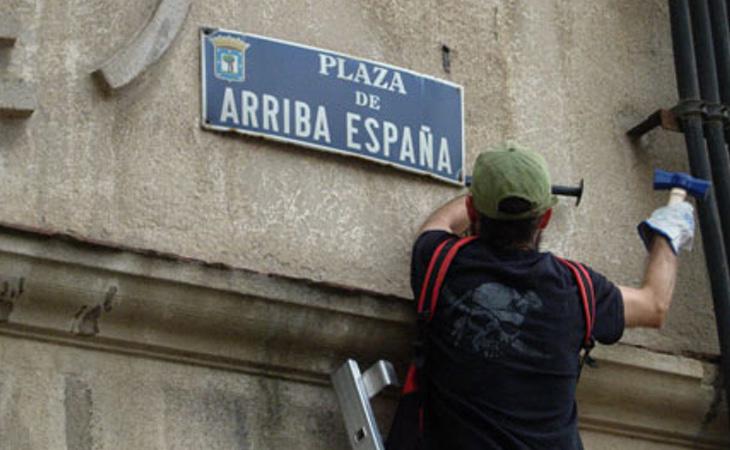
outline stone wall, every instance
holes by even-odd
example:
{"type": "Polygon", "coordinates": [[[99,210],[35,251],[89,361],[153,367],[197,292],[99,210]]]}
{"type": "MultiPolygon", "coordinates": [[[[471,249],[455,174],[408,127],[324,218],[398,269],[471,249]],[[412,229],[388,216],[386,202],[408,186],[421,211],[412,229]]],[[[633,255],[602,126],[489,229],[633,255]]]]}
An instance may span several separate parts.
{"type": "MultiPolygon", "coordinates": [[[[183,415],[198,423],[214,423],[234,441],[205,441],[210,449],[238,442],[241,448],[288,448],[299,434],[314,436],[308,448],[344,448],[327,374],[350,354],[370,363],[380,355],[402,362],[407,352],[409,314],[408,261],[416,228],[432,209],[462,191],[431,180],[358,160],[248,137],[207,132],[200,128],[199,26],[220,27],[288,40],[399,66],[462,84],[465,90],[465,124],[468,165],[481,150],[508,138],[543,152],[558,184],[574,184],[584,177],[587,190],[578,209],[565,199],[557,208],[543,247],[561,255],[585,261],[620,284],[639,283],[645,254],[633,227],[665,200],[665,194],[651,192],[651,169],[687,170],[682,136],[655,130],[638,146],[628,141],[623,133],[654,110],[677,103],[666,2],[630,0],[599,2],[486,0],[445,4],[432,0],[205,2],[4,0],[0,6],[0,79],[22,80],[22,97],[12,97],[21,118],[0,114],[0,222],[6,222],[3,276],[26,279],[28,303],[13,303],[0,328],[0,394],[1,432],[12,428],[18,448],[63,448],[59,436],[66,436],[67,448],[115,448],[120,440],[141,448],[193,448],[201,446],[196,429],[180,426],[183,415]],[[123,87],[112,89],[97,70],[136,38],[149,20],[161,26],[158,8],[168,7],[183,24],[160,59],[123,87]],[[167,275],[153,285],[116,283],[113,275],[136,257],[135,277],[159,266],[162,253],[167,275]],[[284,403],[306,408],[285,416],[279,433],[265,428],[256,412],[229,415],[220,411],[261,410],[273,418],[284,403]],[[253,310],[239,311],[239,297],[251,296],[260,278],[231,285],[237,271],[270,280],[253,310]],[[86,249],[82,256],[50,258],[42,271],[28,261],[69,243],[86,249]],[[203,282],[193,278],[199,266],[219,268],[212,293],[185,289],[203,282]],[[198,321],[193,292],[207,296],[200,316],[214,318],[212,327],[198,321]],[[113,286],[116,298],[133,299],[107,312],[103,302],[113,286]],[[36,422],[41,393],[50,399],[47,422],[36,422]],[[149,347],[159,354],[184,355],[165,363],[146,361],[149,347]],[[272,317],[271,300],[283,295],[289,308],[272,317]],[[280,404],[261,400],[268,390],[286,389],[280,404]],[[83,411],[97,397],[108,404],[87,417],[83,411]],[[451,48],[450,73],[443,71],[441,46],[451,48]],[[126,375],[112,377],[119,393],[111,392],[104,371],[126,375]],[[135,379],[147,379],[155,394],[136,388],[135,379]],[[304,345],[309,329],[322,345],[304,345]],[[39,376],[40,393],[32,390],[30,376],[39,376]],[[84,267],[76,279],[64,274],[84,267]],[[125,346],[147,349],[125,354],[125,346]]],[[[675,379],[676,366],[698,363],[687,392],[704,392],[680,420],[692,431],[675,441],[691,447],[689,435],[710,436],[714,401],[713,370],[718,348],[704,260],[699,240],[693,253],[684,256],[668,325],[660,331],[627,331],[621,348],[669,357],[648,372],[675,379]]],[[[633,440],[678,426],[667,421],[628,432],[633,440]]],[[[605,427],[600,419],[588,436],[615,435],[625,422],[605,427]]],[[[11,93],[11,81],[0,81],[0,88],[11,93]]],[[[628,413],[632,405],[617,402],[628,413]]]]}

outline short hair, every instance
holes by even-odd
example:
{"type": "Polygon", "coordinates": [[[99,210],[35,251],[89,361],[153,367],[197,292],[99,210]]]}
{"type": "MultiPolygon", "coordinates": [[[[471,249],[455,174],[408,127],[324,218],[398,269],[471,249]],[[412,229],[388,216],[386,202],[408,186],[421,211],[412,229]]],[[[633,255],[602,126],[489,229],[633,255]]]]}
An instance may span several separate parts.
{"type": "MultiPolygon", "coordinates": [[[[511,220],[492,219],[480,213],[480,238],[491,246],[498,249],[506,249],[513,248],[522,244],[531,244],[535,234],[538,230],[540,221],[540,216],[525,219],[511,220]]],[[[517,214],[530,208],[532,206],[523,199],[518,197],[510,197],[500,202],[498,207],[501,212],[508,213],[517,214]]]]}

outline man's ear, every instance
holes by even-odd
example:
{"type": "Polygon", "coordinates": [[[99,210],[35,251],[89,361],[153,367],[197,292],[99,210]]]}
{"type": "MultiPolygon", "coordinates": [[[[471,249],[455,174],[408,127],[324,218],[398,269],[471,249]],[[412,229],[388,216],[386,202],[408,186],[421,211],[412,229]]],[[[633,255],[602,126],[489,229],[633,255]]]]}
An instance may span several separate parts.
{"type": "Polygon", "coordinates": [[[478,215],[476,210],[474,207],[473,202],[473,198],[471,194],[468,194],[465,201],[468,217],[471,224],[476,224],[478,220],[478,215]]]}
{"type": "Polygon", "coordinates": [[[465,201],[467,213],[469,221],[469,234],[473,236],[478,235],[479,217],[477,212],[473,204],[473,198],[471,194],[468,194],[465,201]]]}
{"type": "Polygon", "coordinates": [[[552,208],[550,208],[540,217],[539,226],[538,224],[539,229],[545,229],[548,225],[552,216],[552,208]]]}

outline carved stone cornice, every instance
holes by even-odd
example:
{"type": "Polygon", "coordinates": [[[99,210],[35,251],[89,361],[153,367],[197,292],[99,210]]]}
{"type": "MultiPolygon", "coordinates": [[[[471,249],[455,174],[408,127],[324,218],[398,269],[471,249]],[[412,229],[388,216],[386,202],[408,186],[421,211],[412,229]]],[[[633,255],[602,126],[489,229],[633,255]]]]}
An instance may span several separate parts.
{"type": "Polygon", "coordinates": [[[253,272],[176,256],[81,239],[72,236],[6,226],[0,229],[0,280],[16,291],[22,279],[22,294],[1,296],[6,323],[0,325],[0,333],[83,347],[212,366],[324,384],[329,384],[328,374],[349,355],[367,362],[380,358],[405,360],[412,321],[409,303],[403,299],[315,282],[253,272]]]}
{"type": "Polygon", "coordinates": [[[730,447],[727,412],[714,384],[718,375],[718,367],[713,364],[681,356],[656,353],[648,350],[620,344],[615,346],[599,346],[591,353],[597,360],[596,369],[586,366],[583,370],[577,392],[581,429],[592,432],[657,442],[689,448],[725,449],[730,447]]]}

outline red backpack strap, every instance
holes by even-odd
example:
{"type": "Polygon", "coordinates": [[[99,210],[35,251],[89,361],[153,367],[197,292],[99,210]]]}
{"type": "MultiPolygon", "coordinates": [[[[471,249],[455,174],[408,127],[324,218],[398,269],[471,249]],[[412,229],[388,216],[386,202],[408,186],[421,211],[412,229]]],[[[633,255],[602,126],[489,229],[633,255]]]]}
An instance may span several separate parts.
{"type": "Polygon", "coordinates": [[[422,313],[424,304],[428,290],[428,286],[432,276],[434,270],[438,260],[441,254],[448,243],[453,241],[453,237],[445,240],[440,244],[436,248],[431,258],[424,278],[422,284],[417,307],[417,313],[422,313]]]}
{"type": "MultiPolygon", "coordinates": [[[[468,237],[457,240],[450,238],[438,245],[431,258],[422,285],[419,297],[417,310],[419,315],[419,334],[423,333],[423,325],[431,320],[435,312],[439,293],[449,267],[459,249],[477,237],[468,237]],[[429,308],[427,318],[425,315],[424,304],[429,291],[431,292],[429,308]],[[435,270],[437,271],[436,279],[431,290],[429,288],[431,279],[435,270]],[[446,253],[442,260],[441,257],[449,243],[453,243],[446,253]]],[[[405,382],[403,387],[402,394],[408,394],[418,390],[418,363],[412,362],[408,369],[405,382]]],[[[421,335],[418,340],[422,339],[421,335]]]]}
{"type": "Polygon", "coordinates": [[[465,245],[477,239],[477,236],[469,236],[460,239],[450,248],[440,266],[432,292],[430,306],[430,313],[428,318],[429,322],[434,316],[438,300],[439,294],[449,268],[458,251],[465,245]]]}
{"type": "Polygon", "coordinates": [[[572,273],[578,285],[584,313],[585,323],[585,334],[582,347],[590,349],[593,345],[593,339],[592,334],[595,321],[595,294],[592,281],[585,267],[578,263],[557,257],[557,260],[568,268],[572,273]]]}
{"type": "Polygon", "coordinates": [[[595,291],[592,280],[586,268],[580,263],[574,263],[587,281],[588,291],[590,298],[591,311],[592,325],[591,323],[592,330],[595,325],[596,317],[596,298],[595,291]]]}

